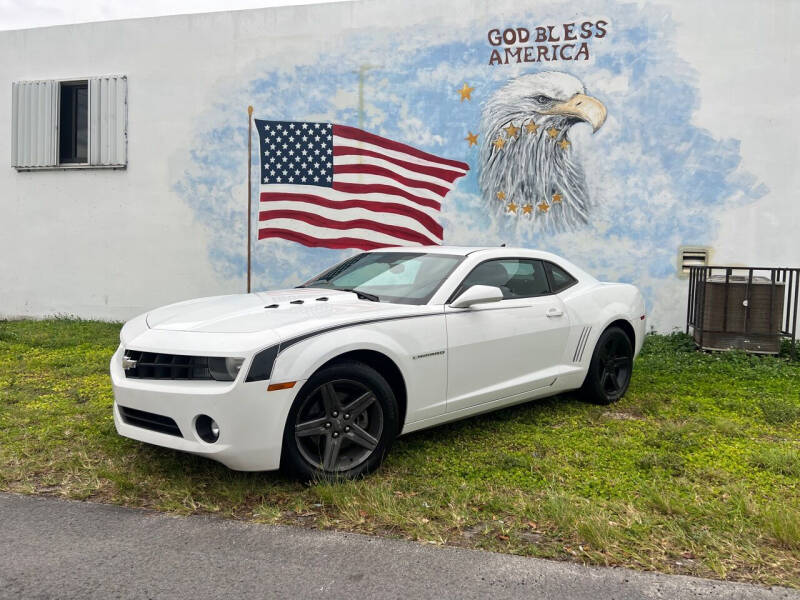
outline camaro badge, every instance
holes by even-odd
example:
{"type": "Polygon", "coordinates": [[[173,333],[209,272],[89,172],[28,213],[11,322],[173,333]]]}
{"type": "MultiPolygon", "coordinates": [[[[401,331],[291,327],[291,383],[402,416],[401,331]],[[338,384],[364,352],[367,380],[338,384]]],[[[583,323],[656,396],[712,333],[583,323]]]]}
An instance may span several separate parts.
{"type": "Polygon", "coordinates": [[[412,359],[415,360],[423,358],[431,357],[445,354],[445,350],[442,350],[438,351],[427,353],[412,356],[412,359]]]}

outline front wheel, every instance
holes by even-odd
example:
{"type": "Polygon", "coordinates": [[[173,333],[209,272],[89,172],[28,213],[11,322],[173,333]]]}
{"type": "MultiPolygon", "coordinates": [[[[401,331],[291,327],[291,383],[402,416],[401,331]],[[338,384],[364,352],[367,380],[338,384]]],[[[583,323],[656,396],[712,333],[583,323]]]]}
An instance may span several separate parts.
{"type": "Polygon", "coordinates": [[[633,347],[629,338],[625,332],[617,326],[607,328],[600,336],[594,350],[587,375],[581,390],[582,394],[586,400],[598,404],[610,404],[620,399],[626,392],[630,382],[633,364],[633,347]]]}
{"type": "Polygon", "coordinates": [[[399,422],[397,403],[391,388],[383,377],[368,365],[357,362],[346,362],[325,367],[309,378],[299,393],[288,415],[283,441],[282,468],[291,475],[303,480],[322,479],[350,479],[362,476],[374,470],[379,466],[397,435],[399,422]]]}

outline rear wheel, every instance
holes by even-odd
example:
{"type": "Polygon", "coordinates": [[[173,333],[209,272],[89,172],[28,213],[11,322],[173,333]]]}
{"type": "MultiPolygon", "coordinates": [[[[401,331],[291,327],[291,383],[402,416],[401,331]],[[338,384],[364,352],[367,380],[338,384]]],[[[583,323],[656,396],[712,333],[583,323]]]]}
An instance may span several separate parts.
{"type": "Polygon", "coordinates": [[[289,413],[283,439],[282,467],[287,473],[304,480],[317,479],[357,478],[375,470],[381,463],[396,437],[399,425],[397,403],[390,386],[378,372],[363,363],[347,362],[325,367],[313,375],[302,388],[289,413]]]}
{"type": "Polygon", "coordinates": [[[585,399],[591,402],[599,404],[610,404],[620,399],[626,392],[630,382],[633,364],[633,347],[626,333],[617,326],[607,328],[600,336],[594,350],[587,375],[581,390],[585,399]]]}

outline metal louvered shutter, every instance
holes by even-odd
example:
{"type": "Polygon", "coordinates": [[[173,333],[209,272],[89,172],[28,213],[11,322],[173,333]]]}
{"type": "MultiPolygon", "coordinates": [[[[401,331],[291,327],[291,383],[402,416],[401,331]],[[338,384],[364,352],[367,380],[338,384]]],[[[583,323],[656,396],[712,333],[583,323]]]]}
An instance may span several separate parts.
{"type": "Polygon", "coordinates": [[[89,163],[93,166],[125,166],[127,162],[127,79],[124,75],[89,78],[89,163]]]}
{"type": "Polygon", "coordinates": [[[12,151],[12,166],[19,168],[51,167],[57,165],[58,129],[58,103],[59,83],[54,81],[32,81],[12,83],[12,133],[11,137],[12,151]]]}
{"type": "MultiPolygon", "coordinates": [[[[21,170],[45,168],[59,168],[59,111],[61,80],[13,82],[12,87],[12,111],[11,152],[12,166],[21,170]]],[[[89,93],[88,135],[89,139],[88,164],[68,164],[64,168],[99,167],[125,168],[127,161],[127,76],[104,76],[79,80],[70,79],[62,81],[87,81],[89,93]]]]}
{"type": "Polygon", "coordinates": [[[679,248],[678,265],[678,273],[680,277],[689,277],[690,267],[697,266],[707,266],[711,248],[699,246],[682,246],[679,248]]]}

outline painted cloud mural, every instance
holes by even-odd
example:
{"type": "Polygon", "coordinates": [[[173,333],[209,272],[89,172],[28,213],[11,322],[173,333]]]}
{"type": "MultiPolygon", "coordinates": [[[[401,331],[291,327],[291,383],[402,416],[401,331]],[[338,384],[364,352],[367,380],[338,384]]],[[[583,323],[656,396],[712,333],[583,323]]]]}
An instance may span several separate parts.
{"type": "MultiPolygon", "coordinates": [[[[222,278],[240,281],[245,273],[246,165],[241,162],[247,145],[246,108],[251,103],[260,119],[334,122],[353,126],[470,164],[470,170],[447,196],[440,216],[446,244],[529,246],[559,253],[603,279],[635,282],[646,296],[652,324],[663,331],[681,323],[685,282],[676,278],[676,255],[679,245],[708,243],[714,236],[719,211],[763,196],[766,189],[740,168],[739,142],[716,139],[691,120],[699,101],[693,68],[674,51],[672,23],[665,8],[595,1],[566,9],[561,4],[535,3],[538,9],[503,15],[508,27],[484,20],[466,25],[431,24],[423,27],[357,32],[327,40],[312,51],[257,57],[248,68],[218,83],[218,100],[195,125],[196,138],[174,187],[208,231],[209,259],[222,278]],[[565,24],[565,18],[580,12],[587,20],[565,24]]],[[[308,248],[283,239],[254,241],[253,275],[255,289],[294,285],[354,251],[308,248]]],[[[258,199],[258,181],[253,182],[253,198],[258,199]]],[[[257,173],[258,157],[251,157],[257,173]]]]}

